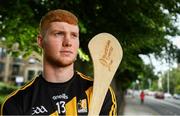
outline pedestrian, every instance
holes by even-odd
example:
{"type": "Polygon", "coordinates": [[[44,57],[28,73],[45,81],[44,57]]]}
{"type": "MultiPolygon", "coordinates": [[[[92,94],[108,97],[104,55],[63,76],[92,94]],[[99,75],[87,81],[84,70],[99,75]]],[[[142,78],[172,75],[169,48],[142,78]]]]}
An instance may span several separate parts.
{"type": "MultiPolygon", "coordinates": [[[[40,22],[40,31],[37,37],[37,41],[38,45],[42,48],[43,52],[43,72],[39,76],[35,78],[30,82],[18,90],[12,93],[4,103],[1,110],[3,115],[48,115],[52,116],[57,115],[87,115],[89,110],[90,100],[91,102],[92,92],[93,80],[87,76],[79,72],[74,70],[74,63],[76,59],[79,46],[79,33],[78,20],[76,16],[72,13],[65,10],[58,9],[50,11],[44,16],[42,18],[40,22]]],[[[110,87],[107,93],[104,103],[100,112],[100,115],[116,115],[117,109],[116,99],[113,91],[110,87]]]]}
{"type": "Polygon", "coordinates": [[[145,96],[143,89],[140,94],[141,105],[142,103],[143,105],[145,96]]]}

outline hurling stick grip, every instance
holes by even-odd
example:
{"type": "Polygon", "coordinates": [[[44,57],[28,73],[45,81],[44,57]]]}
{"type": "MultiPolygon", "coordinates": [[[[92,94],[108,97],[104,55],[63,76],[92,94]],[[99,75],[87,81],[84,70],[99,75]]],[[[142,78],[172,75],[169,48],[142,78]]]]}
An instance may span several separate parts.
{"type": "Polygon", "coordinates": [[[94,76],[93,91],[92,98],[90,102],[90,107],[88,115],[90,116],[95,115],[99,115],[100,111],[106,95],[111,82],[118,67],[122,59],[123,53],[121,45],[115,37],[108,33],[100,33],[91,39],[88,45],[91,56],[93,62],[94,70],[94,76]]]}

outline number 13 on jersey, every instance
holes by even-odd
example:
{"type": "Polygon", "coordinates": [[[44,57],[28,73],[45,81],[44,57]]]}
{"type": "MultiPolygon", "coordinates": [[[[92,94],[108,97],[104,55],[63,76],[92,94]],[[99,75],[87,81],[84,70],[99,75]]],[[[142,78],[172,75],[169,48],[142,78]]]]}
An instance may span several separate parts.
{"type": "Polygon", "coordinates": [[[58,109],[58,113],[60,114],[64,113],[63,114],[66,112],[65,105],[65,101],[60,101],[56,103],[57,109],[58,109]]]}

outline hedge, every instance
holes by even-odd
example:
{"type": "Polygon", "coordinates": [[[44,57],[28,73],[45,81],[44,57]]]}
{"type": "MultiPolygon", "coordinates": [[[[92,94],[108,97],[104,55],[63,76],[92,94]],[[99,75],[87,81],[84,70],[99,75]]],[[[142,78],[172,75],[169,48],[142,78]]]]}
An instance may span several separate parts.
{"type": "Polygon", "coordinates": [[[0,104],[2,104],[6,97],[8,95],[12,92],[18,89],[18,88],[19,87],[8,84],[0,82],[0,104]]]}

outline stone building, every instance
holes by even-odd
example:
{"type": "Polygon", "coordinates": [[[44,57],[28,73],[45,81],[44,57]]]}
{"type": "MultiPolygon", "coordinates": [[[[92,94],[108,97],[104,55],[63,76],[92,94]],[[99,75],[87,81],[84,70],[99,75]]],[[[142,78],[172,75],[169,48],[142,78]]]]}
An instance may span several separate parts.
{"type": "Polygon", "coordinates": [[[17,57],[17,58],[10,56],[12,55],[7,54],[7,51],[5,47],[0,46],[0,81],[7,82],[14,82],[18,81],[25,82],[32,79],[37,74],[42,72],[42,65],[41,60],[42,62],[42,57],[34,51],[29,57],[25,59],[21,57],[17,57]]]}

